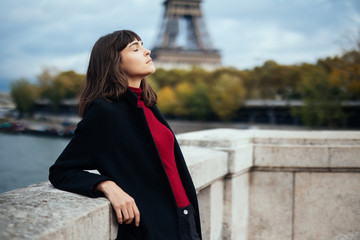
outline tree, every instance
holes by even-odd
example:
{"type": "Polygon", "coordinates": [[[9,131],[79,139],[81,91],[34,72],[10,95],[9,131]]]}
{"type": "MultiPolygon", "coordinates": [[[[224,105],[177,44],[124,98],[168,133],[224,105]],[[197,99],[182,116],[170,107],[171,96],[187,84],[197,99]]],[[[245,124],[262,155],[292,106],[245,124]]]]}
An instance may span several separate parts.
{"type": "Polygon", "coordinates": [[[352,51],[350,52],[346,52],[343,56],[331,58],[329,57],[325,59],[320,59],[317,64],[322,67],[328,72],[331,84],[334,85],[342,85],[343,90],[346,95],[346,100],[355,100],[360,99],[360,51],[352,51]]]}
{"type": "Polygon", "coordinates": [[[240,78],[226,74],[222,74],[214,85],[210,89],[209,95],[209,99],[211,107],[216,114],[219,118],[225,120],[230,119],[233,115],[240,107],[244,99],[245,95],[245,91],[242,83],[240,78]]]}
{"type": "Polygon", "coordinates": [[[354,51],[356,50],[345,53],[342,57],[341,60],[342,65],[339,66],[333,70],[332,76],[334,81],[341,81],[346,89],[346,92],[350,100],[360,100],[360,51],[354,51]]]}
{"type": "Polygon", "coordinates": [[[146,77],[146,80],[153,90],[157,93],[160,89],[158,82],[154,79],[153,75],[149,75],[151,76],[146,77]]]}
{"type": "Polygon", "coordinates": [[[208,118],[212,111],[210,104],[208,94],[209,96],[209,88],[204,82],[200,81],[195,84],[193,93],[189,98],[188,100],[189,104],[188,109],[189,107],[189,116],[198,120],[204,120],[208,118]]]}
{"type": "Polygon", "coordinates": [[[84,77],[83,75],[75,73],[74,71],[68,71],[66,72],[61,72],[60,74],[56,75],[54,79],[49,87],[48,92],[49,90],[49,98],[51,102],[53,110],[56,114],[59,110],[60,106],[62,100],[76,98],[80,90],[84,77]]]}
{"type": "Polygon", "coordinates": [[[315,65],[305,64],[301,67],[302,75],[302,79],[298,86],[298,90],[302,97],[304,104],[304,106],[298,109],[293,109],[292,112],[300,117],[305,125],[314,127],[325,126],[339,126],[343,125],[346,117],[341,107],[341,103],[344,98],[344,95],[341,84],[335,84],[330,81],[329,75],[325,69],[315,65]]]}
{"type": "Polygon", "coordinates": [[[184,82],[184,81],[189,83],[192,85],[194,85],[199,82],[211,82],[210,75],[211,77],[211,73],[202,68],[194,66],[190,70],[185,73],[183,77],[182,82],[184,82]]]}
{"type": "Polygon", "coordinates": [[[159,92],[158,93],[158,101],[157,105],[160,111],[164,114],[172,114],[173,112],[173,110],[176,104],[176,96],[174,92],[171,87],[167,86],[162,88],[161,88],[159,92]]]}
{"type": "Polygon", "coordinates": [[[168,85],[167,82],[168,71],[162,68],[158,68],[155,73],[147,77],[152,84],[154,82],[158,88],[158,90],[167,85],[168,85]]]}
{"type": "Polygon", "coordinates": [[[339,81],[340,79],[344,82],[344,86],[349,91],[347,92],[349,99],[354,100],[360,99],[360,28],[358,28],[357,31],[351,32],[344,32],[344,34],[340,40],[340,44],[342,45],[343,55],[339,58],[337,57],[333,59],[327,58],[327,62],[336,63],[331,65],[334,73],[331,79],[339,81]]]}
{"type": "Polygon", "coordinates": [[[184,77],[187,72],[187,70],[179,69],[175,69],[167,70],[160,68],[158,69],[157,69],[155,73],[151,75],[151,78],[158,84],[159,88],[165,87],[166,86],[175,87],[179,82],[183,81],[184,77]]]}
{"type": "Polygon", "coordinates": [[[74,98],[79,94],[81,86],[85,78],[84,74],[79,74],[73,71],[60,72],[55,73],[49,72],[51,70],[45,69],[42,74],[38,76],[38,82],[40,91],[40,95],[42,98],[49,99],[51,103],[53,111],[55,113],[59,111],[61,101],[65,99],[69,99],[74,98]]]}
{"type": "Polygon", "coordinates": [[[294,66],[279,65],[274,61],[268,60],[260,67],[255,67],[251,74],[251,80],[253,91],[256,91],[257,98],[268,99],[283,99],[296,98],[296,86],[300,79],[300,72],[298,71],[298,67],[294,66]]]}
{"type": "Polygon", "coordinates": [[[37,84],[39,91],[39,97],[44,99],[48,99],[51,97],[51,93],[50,89],[55,78],[58,73],[59,75],[59,71],[55,69],[51,68],[45,68],[41,74],[37,76],[37,84]]]}
{"type": "Polygon", "coordinates": [[[194,89],[192,85],[188,82],[180,82],[175,88],[176,99],[177,99],[176,105],[174,109],[174,114],[180,116],[188,116],[190,111],[191,101],[190,103],[191,98],[194,93],[194,89]]]}
{"type": "Polygon", "coordinates": [[[34,101],[37,99],[38,95],[38,91],[35,85],[31,84],[28,80],[22,78],[15,81],[11,83],[11,95],[16,105],[16,107],[19,112],[21,117],[25,114],[31,115],[33,113],[34,107],[34,101]]]}

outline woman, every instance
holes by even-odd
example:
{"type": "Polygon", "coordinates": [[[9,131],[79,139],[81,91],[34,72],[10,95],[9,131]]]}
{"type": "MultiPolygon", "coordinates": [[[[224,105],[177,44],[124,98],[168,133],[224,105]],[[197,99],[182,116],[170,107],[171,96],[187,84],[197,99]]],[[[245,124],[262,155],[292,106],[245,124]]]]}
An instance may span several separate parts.
{"type": "Polygon", "coordinates": [[[118,239],[180,240],[195,239],[201,239],[201,234],[198,204],[195,190],[179,146],[169,126],[155,105],[157,98],[155,93],[146,81],[145,77],[156,70],[150,56],[150,51],[144,48],[140,37],[132,31],[122,30],[102,37],[96,42],[92,50],[86,77],[86,83],[80,95],[79,114],[82,118],[78,125],[73,138],[54,164],[50,169],[49,179],[54,187],[64,190],[92,197],[106,196],[111,203],[116,213],[119,224],[118,239]],[[85,170],[97,169],[100,175],[85,170]]]}

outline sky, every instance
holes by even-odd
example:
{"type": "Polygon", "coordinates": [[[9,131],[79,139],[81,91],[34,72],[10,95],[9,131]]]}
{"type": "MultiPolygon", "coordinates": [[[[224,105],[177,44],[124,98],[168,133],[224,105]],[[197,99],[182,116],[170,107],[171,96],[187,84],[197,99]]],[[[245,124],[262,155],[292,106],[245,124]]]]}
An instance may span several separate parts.
{"type": "MultiPolygon", "coordinates": [[[[151,49],[156,43],[164,11],[163,0],[63,0],[59,1],[43,0],[0,0],[1,5],[0,14],[0,91],[9,91],[9,82],[21,78],[25,78],[34,81],[39,74],[46,68],[55,69],[62,71],[74,70],[80,73],[85,73],[91,49],[98,38],[119,29],[130,29],[139,34],[143,41],[145,47],[151,49]]],[[[273,60],[280,64],[316,63],[317,59],[341,54],[341,50],[348,44],[347,40],[359,33],[360,25],[360,0],[227,0],[223,1],[213,0],[203,0],[201,5],[207,30],[214,46],[219,50],[222,56],[222,64],[240,69],[249,69],[261,65],[267,60],[273,60]]]]}

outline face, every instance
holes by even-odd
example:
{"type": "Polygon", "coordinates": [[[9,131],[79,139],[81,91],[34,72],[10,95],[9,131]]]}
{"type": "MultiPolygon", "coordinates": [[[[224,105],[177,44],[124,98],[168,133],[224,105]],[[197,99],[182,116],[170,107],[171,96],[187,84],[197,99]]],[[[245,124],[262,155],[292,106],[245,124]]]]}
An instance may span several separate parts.
{"type": "Polygon", "coordinates": [[[128,78],[129,84],[133,82],[140,82],[146,76],[155,72],[156,69],[154,65],[150,56],[151,51],[143,47],[143,42],[136,39],[130,43],[121,51],[122,61],[121,66],[128,78]]]}

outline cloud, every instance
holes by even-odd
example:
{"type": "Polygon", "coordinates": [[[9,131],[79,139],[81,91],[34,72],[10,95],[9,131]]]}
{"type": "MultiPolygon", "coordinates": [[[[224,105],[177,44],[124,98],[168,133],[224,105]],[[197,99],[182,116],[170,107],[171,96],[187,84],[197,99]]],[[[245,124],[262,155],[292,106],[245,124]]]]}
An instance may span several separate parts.
{"type": "MultiPolygon", "coordinates": [[[[108,0],[104,1],[90,0],[35,1],[21,0],[3,0],[0,12],[0,35],[0,86],[5,86],[3,82],[20,77],[33,78],[42,71],[43,67],[56,65],[60,70],[73,69],[80,72],[85,72],[88,56],[95,41],[101,36],[118,29],[131,29],[137,32],[142,38],[146,47],[151,48],[158,41],[157,37],[162,19],[163,9],[163,0],[140,0],[128,1],[108,0]]],[[[271,59],[284,64],[292,64],[302,62],[314,62],[317,58],[331,56],[337,53],[340,49],[336,42],[345,30],[352,32],[360,27],[360,2],[356,0],[333,1],[329,0],[294,0],[290,1],[274,0],[260,0],[248,1],[228,0],[224,2],[213,0],[204,0],[202,4],[206,25],[214,46],[222,52],[224,65],[229,65],[241,68],[249,68],[261,64],[266,60],[271,59]]]]}
{"type": "Polygon", "coordinates": [[[82,0],[72,1],[67,0],[61,1],[35,1],[31,2],[22,0],[15,1],[5,0],[0,11],[0,22],[5,23],[0,26],[1,37],[0,42],[0,75],[1,81],[24,77],[32,78],[41,72],[45,66],[57,66],[60,70],[73,69],[82,72],[86,71],[87,57],[95,41],[101,36],[118,29],[133,29],[144,36],[144,42],[151,44],[155,35],[151,29],[156,29],[157,22],[160,18],[161,4],[153,10],[159,17],[155,18],[147,13],[154,3],[160,1],[128,1],[124,5],[115,0],[105,1],[86,1],[82,0]]]}
{"type": "Polygon", "coordinates": [[[359,24],[356,20],[359,15],[359,9],[353,8],[354,4],[360,5],[355,1],[346,0],[344,1],[329,1],[325,0],[303,1],[298,0],[285,2],[280,0],[268,1],[263,0],[253,1],[241,1],[229,0],[226,5],[220,5],[216,8],[210,4],[205,7],[208,11],[207,17],[210,30],[214,40],[215,45],[223,50],[224,56],[223,60],[226,65],[231,65],[242,68],[249,68],[261,64],[266,60],[271,59],[284,64],[295,64],[303,62],[314,62],[319,58],[335,55],[340,52],[340,47],[336,40],[340,38],[343,31],[351,26],[352,31],[359,28],[359,24]]]}

